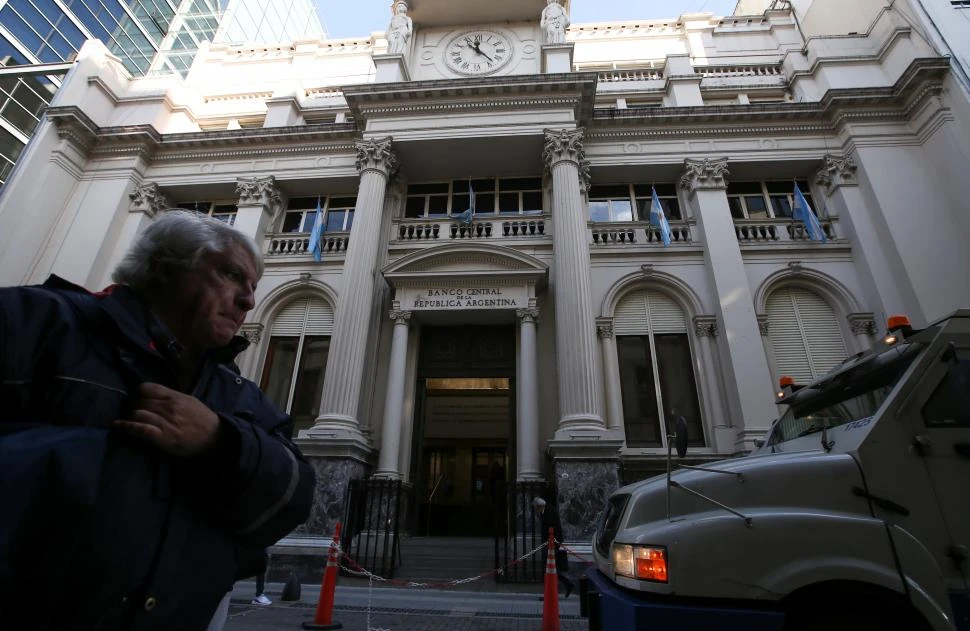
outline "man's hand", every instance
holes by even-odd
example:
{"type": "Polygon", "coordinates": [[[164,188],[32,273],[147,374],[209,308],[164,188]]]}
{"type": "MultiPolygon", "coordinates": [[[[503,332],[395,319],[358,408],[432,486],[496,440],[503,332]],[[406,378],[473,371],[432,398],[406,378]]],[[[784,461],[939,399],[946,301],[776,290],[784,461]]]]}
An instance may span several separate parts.
{"type": "Polygon", "coordinates": [[[155,383],[143,383],[139,388],[135,409],[131,420],[115,420],[114,426],[130,434],[147,440],[169,454],[187,456],[199,454],[215,444],[219,436],[220,420],[216,414],[196,398],[155,383]]]}

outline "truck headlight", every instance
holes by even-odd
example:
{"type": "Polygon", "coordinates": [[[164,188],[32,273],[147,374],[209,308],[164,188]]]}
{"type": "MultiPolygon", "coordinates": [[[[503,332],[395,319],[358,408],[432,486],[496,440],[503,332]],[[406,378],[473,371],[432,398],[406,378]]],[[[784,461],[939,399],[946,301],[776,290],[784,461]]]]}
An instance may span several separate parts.
{"type": "Polygon", "coordinates": [[[666,548],[661,546],[647,546],[620,544],[614,543],[612,547],[612,559],[614,571],[619,574],[633,578],[665,583],[668,581],[667,568],[667,557],[666,548]]]}

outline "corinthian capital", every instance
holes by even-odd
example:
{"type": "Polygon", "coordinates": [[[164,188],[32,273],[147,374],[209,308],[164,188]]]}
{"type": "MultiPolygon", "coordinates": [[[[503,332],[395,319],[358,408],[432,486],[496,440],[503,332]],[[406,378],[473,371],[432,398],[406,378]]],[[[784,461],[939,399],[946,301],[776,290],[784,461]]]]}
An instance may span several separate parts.
{"type": "Polygon", "coordinates": [[[251,206],[262,205],[268,208],[280,207],[282,202],[277,184],[274,175],[265,177],[237,178],[236,191],[239,205],[251,206]]]}
{"type": "Polygon", "coordinates": [[[516,309],[516,316],[523,322],[532,322],[534,323],[538,321],[539,313],[538,308],[534,308],[516,309]]]}
{"type": "Polygon", "coordinates": [[[557,162],[568,161],[576,163],[579,173],[580,184],[584,190],[588,190],[590,185],[590,169],[589,162],[586,158],[583,146],[584,127],[570,130],[545,130],[545,140],[543,152],[543,160],[547,168],[551,169],[557,162]]]}
{"type": "Polygon", "coordinates": [[[389,318],[396,324],[401,324],[405,326],[409,326],[412,315],[412,311],[398,310],[391,310],[389,313],[389,318]]]}
{"type": "Polygon", "coordinates": [[[391,137],[386,137],[382,139],[369,139],[355,142],[357,152],[356,167],[360,172],[367,170],[377,170],[392,178],[396,174],[399,164],[398,160],[393,150],[391,137]]]}
{"type": "Polygon", "coordinates": [[[729,173],[727,164],[728,158],[711,159],[705,158],[701,160],[685,159],[685,170],[679,181],[680,187],[689,194],[693,194],[697,190],[725,189],[727,185],[725,178],[729,173]]]}
{"type": "Polygon", "coordinates": [[[136,186],[132,193],[129,194],[130,203],[129,208],[129,212],[141,212],[152,218],[159,212],[168,207],[168,202],[165,196],[161,193],[157,184],[153,182],[149,182],[136,186]]]}
{"type": "Polygon", "coordinates": [[[823,164],[815,176],[816,183],[825,188],[827,194],[831,194],[837,188],[844,185],[857,185],[856,172],[857,168],[851,156],[828,154],[823,159],[823,164]]]}

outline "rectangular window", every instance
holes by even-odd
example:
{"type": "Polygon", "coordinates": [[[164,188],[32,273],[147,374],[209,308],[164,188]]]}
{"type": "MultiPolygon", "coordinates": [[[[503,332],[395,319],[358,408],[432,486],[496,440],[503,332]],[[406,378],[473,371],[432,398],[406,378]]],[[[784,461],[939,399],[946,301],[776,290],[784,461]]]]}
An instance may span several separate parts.
{"type": "Polygon", "coordinates": [[[530,214],[542,214],[542,178],[505,178],[498,180],[498,213],[505,215],[530,214]]]}
{"type": "MultiPolygon", "coordinates": [[[[339,197],[327,196],[319,198],[321,209],[324,213],[325,231],[331,232],[349,231],[352,225],[356,200],[356,196],[349,196],[339,197]]],[[[291,198],[288,202],[281,229],[282,233],[308,233],[312,230],[318,201],[317,197],[302,197],[300,198],[291,198]]]]}
{"type": "Polygon", "coordinates": [[[687,334],[655,334],[654,338],[660,375],[660,386],[667,424],[671,428],[678,417],[683,416],[687,423],[689,444],[701,446],[705,444],[691,354],[687,334]]]}
{"type": "Polygon", "coordinates": [[[447,215],[450,192],[450,183],[432,183],[430,184],[412,184],[408,186],[405,208],[405,218],[416,218],[447,215]]]}
{"type": "MultiPolygon", "coordinates": [[[[794,191],[795,181],[789,180],[777,181],[729,182],[727,190],[729,208],[733,219],[783,219],[792,217],[794,204],[794,191]]],[[[807,181],[797,181],[799,189],[817,215],[819,210],[815,208],[807,181]]]]}
{"type": "Polygon", "coordinates": [[[627,445],[631,447],[662,447],[654,373],[648,336],[617,336],[616,341],[619,364],[624,421],[627,445]]]}
{"type": "MultiPolygon", "coordinates": [[[[668,221],[679,221],[683,219],[675,184],[658,184],[653,186],[656,191],[658,199],[668,221]]],[[[634,185],[638,216],[641,221],[649,221],[650,211],[652,204],[651,185],[634,185]]]]}
{"type": "Polygon", "coordinates": [[[237,206],[235,202],[223,201],[191,201],[174,204],[176,207],[205,214],[228,224],[233,225],[237,215],[237,206]]]}
{"type": "Polygon", "coordinates": [[[633,204],[630,185],[600,185],[591,187],[588,195],[590,220],[594,222],[627,222],[634,221],[633,204]]]}
{"type": "Polygon", "coordinates": [[[296,383],[289,412],[294,420],[294,432],[300,429],[309,429],[313,424],[319,412],[325,371],[329,350],[330,338],[325,336],[308,336],[304,338],[299,368],[296,374],[296,383]]]}
{"type": "Polygon", "coordinates": [[[269,346],[260,386],[268,398],[282,410],[287,410],[294,420],[294,435],[298,430],[311,428],[319,411],[330,340],[329,336],[306,336],[302,338],[298,337],[275,336],[270,339],[269,346]],[[295,384],[291,395],[291,386],[295,377],[295,384]],[[299,366],[294,369],[299,354],[299,366]]]}
{"type": "Polygon", "coordinates": [[[652,335],[659,374],[655,374],[649,335],[635,336],[617,336],[616,341],[619,364],[622,402],[627,445],[631,447],[659,447],[663,445],[663,433],[672,429],[677,418],[683,416],[687,423],[689,444],[701,446],[705,444],[698,397],[688,337],[685,333],[652,335]],[[658,398],[658,390],[665,410],[661,416],[658,398]]]}
{"type": "Polygon", "coordinates": [[[537,178],[486,178],[455,180],[448,183],[426,183],[409,185],[405,206],[405,218],[440,217],[459,214],[471,207],[469,184],[475,195],[475,215],[499,215],[542,214],[542,179],[537,178]]]}

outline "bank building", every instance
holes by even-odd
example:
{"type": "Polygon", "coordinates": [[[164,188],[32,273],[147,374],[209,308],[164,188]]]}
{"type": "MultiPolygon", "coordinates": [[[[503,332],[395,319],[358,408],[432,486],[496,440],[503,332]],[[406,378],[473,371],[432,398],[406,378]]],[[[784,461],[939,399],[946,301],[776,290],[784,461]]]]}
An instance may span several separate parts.
{"type": "Polygon", "coordinates": [[[967,91],[906,12],[906,2],[874,7],[861,24],[834,34],[811,34],[782,1],[752,15],[686,14],[668,19],[568,25],[568,7],[551,0],[411,0],[391,6],[386,32],[345,39],[315,39],[260,46],[203,45],[186,77],[135,77],[97,40],[85,44],[4,188],[0,202],[0,283],[41,283],[51,272],[95,290],[103,286],[135,235],[169,207],[212,214],[253,237],[265,254],[266,271],[242,334],[252,343],[238,360],[241,371],[295,418],[297,441],[320,478],[312,518],[277,547],[279,558],[318,550],[342,520],[348,548],[378,570],[405,572],[409,545],[422,538],[478,537],[506,561],[526,549],[531,495],[544,495],[559,509],[567,541],[587,544],[608,495],[620,485],[664,471],[673,421],[686,420],[692,465],[752,451],[779,413],[773,402],[779,376],[809,381],[883,335],[887,316],[903,312],[918,327],[970,302],[967,91]],[[322,219],[318,255],[310,247],[318,208],[322,219]]]}

